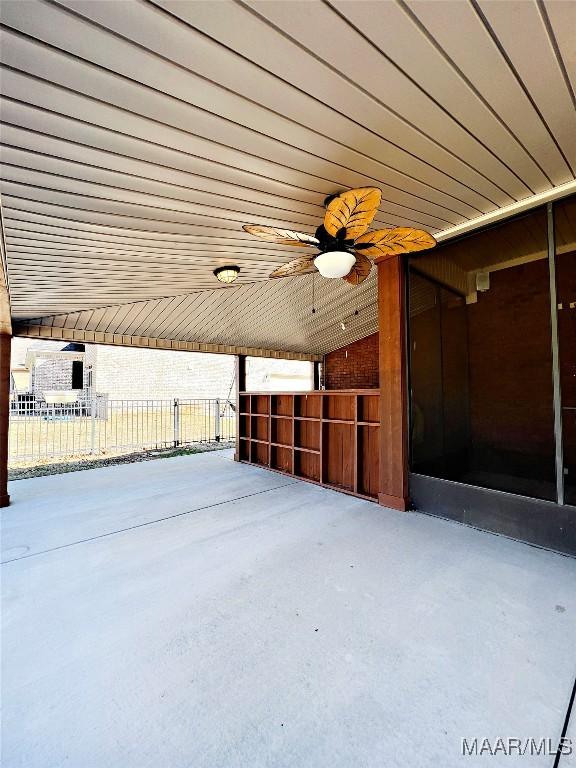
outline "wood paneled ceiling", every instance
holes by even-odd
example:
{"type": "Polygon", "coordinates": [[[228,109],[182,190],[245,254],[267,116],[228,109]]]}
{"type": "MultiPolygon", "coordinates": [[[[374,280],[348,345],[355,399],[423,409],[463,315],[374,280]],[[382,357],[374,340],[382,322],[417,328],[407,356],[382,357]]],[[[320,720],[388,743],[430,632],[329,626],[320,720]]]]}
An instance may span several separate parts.
{"type": "Polygon", "coordinates": [[[299,2],[130,0],[126,2],[5,0],[0,4],[2,75],[1,190],[13,321],[131,335],[319,354],[376,330],[374,278],[359,288],[316,277],[317,313],[311,314],[311,277],[268,282],[269,271],[294,256],[290,249],[253,240],[241,230],[242,223],[272,224],[313,232],[323,215],[323,197],[347,187],[374,185],[384,190],[378,226],[408,225],[427,229],[442,238],[455,227],[574,182],[576,165],[576,3],[553,0],[369,2],[314,0],[299,2]],[[229,289],[216,283],[211,270],[230,262],[241,266],[239,282],[229,289]]]}

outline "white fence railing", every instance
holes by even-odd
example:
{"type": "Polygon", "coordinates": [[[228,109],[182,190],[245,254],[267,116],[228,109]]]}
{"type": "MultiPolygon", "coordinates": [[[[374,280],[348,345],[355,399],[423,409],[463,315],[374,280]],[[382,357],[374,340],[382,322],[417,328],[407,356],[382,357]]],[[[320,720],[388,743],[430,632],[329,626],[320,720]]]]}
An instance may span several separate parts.
{"type": "Polygon", "coordinates": [[[13,465],[23,461],[48,460],[53,457],[114,454],[147,449],[175,447],[205,442],[232,442],[237,432],[235,408],[229,400],[179,398],[156,400],[114,400],[102,396],[57,404],[48,404],[33,397],[20,396],[12,403],[10,415],[9,446],[9,463],[13,465]]]}

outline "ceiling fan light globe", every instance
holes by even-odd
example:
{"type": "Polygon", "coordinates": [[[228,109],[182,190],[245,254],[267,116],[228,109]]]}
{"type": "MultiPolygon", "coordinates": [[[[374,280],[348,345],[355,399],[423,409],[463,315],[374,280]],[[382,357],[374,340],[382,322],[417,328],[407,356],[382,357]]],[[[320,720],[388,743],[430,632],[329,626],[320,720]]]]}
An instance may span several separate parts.
{"type": "Polygon", "coordinates": [[[239,267],[235,265],[231,265],[229,266],[219,267],[213,271],[214,276],[221,282],[225,284],[230,284],[236,280],[240,271],[239,267]]]}
{"type": "Polygon", "coordinates": [[[341,278],[346,276],[352,268],[356,260],[355,256],[351,253],[347,251],[330,251],[319,254],[314,260],[314,264],[322,276],[328,278],[341,278]]]}

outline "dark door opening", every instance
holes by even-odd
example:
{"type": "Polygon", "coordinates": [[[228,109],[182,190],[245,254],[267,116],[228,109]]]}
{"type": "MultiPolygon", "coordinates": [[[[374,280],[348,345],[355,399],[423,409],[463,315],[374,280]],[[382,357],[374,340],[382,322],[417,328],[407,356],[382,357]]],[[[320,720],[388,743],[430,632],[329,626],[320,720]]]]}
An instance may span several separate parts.
{"type": "Polygon", "coordinates": [[[83,361],[78,361],[74,360],[76,361],[72,361],[72,389],[84,389],[84,366],[83,361]]]}

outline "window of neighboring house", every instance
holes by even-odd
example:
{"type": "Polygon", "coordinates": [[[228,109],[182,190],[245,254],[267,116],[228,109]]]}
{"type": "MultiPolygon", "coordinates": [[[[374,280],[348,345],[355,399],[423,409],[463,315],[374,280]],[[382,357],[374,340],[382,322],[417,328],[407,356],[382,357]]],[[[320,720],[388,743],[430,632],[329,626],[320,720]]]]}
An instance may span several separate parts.
{"type": "Polygon", "coordinates": [[[84,385],[84,366],[83,361],[72,361],[72,389],[83,389],[84,385]]]}

